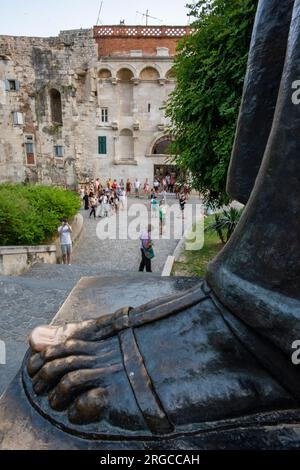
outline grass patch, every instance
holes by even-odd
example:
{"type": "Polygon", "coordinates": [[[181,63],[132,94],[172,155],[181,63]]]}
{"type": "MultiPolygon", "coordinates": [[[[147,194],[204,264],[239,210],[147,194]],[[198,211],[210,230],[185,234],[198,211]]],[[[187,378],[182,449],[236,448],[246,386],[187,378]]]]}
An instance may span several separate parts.
{"type": "MultiPolygon", "coordinates": [[[[220,251],[224,245],[221,243],[217,233],[213,232],[205,232],[205,240],[204,245],[202,249],[197,251],[185,251],[182,255],[179,261],[174,264],[172,275],[175,276],[203,277],[205,274],[209,263],[220,251]]],[[[205,219],[205,227],[212,223],[214,220],[214,216],[210,216],[205,219]]]]}

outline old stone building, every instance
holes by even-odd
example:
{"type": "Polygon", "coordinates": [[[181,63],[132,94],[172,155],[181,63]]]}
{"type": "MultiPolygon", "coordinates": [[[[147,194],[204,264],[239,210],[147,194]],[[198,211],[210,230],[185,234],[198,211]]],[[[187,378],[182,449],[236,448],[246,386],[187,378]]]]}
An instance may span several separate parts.
{"type": "Polygon", "coordinates": [[[166,132],[168,123],[162,108],[175,84],[172,67],[178,39],[190,33],[189,27],[121,26],[97,26],[90,30],[75,30],[62,32],[56,38],[0,37],[0,134],[0,180],[17,182],[30,181],[76,188],[79,183],[99,177],[104,181],[108,178],[148,178],[152,181],[154,174],[165,170],[170,139],[166,132]]]}

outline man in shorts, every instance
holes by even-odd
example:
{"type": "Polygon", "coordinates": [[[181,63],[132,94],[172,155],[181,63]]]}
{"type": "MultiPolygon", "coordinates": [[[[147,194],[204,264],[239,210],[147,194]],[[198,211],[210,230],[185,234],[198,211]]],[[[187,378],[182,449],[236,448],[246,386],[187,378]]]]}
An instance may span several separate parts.
{"type": "Polygon", "coordinates": [[[138,198],[140,197],[140,188],[141,184],[139,180],[140,179],[136,179],[134,183],[135,193],[135,197],[138,198]]]}
{"type": "Polygon", "coordinates": [[[62,225],[58,228],[58,232],[60,236],[60,240],[61,248],[63,259],[63,264],[67,265],[71,265],[72,243],[71,235],[72,233],[72,229],[70,225],[68,223],[66,219],[62,219],[62,225]]]}

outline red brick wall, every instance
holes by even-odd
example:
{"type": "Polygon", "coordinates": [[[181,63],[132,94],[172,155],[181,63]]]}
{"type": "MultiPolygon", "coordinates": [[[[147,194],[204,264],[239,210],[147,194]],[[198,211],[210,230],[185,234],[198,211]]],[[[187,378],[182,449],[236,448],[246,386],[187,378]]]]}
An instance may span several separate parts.
{"type": "Polygon", "coordinates": [[[30,124],[26,123],[26,124],[23,131],[25,133],[31,134],[35,134],[35,128],[33,124],[30,124]]]}
{"type": "Polygon", "coordinates": [[[94,37],[98,45],[99,57],[104,57],[116,55],[129,55],[131,50],[142,50],[144,55],[157,55],[156,47],[165,47],[169,49],[171,55],[175,54],[178,41],[185,35],[190,34],[191,30],[189,27],[129,27],[108,26],[104,27],[94,27],[94,37]]]}

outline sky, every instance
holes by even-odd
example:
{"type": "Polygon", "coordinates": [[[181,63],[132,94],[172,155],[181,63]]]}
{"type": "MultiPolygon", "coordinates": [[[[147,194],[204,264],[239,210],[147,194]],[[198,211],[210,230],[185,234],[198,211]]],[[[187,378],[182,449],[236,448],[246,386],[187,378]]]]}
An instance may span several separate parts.
{"type": "MultiPolygon", "coordinates": [[[[96,25],[100,6],[102,0],[0,0],[0,35],[29,36],[39,36],[44,37],[55,36],[62,30],[85,28],[89,28],[96,25]]],[[[119,24],[120,20],[125,20],[125,24],[145,24],[145,18],[138,14],[137,11],[143,13],[148,9],[151,16],[161,20],[149,19],[149,25],[187,25],[188,21],[186,4],[194,0],[103,0],[103,2],[99,24],[119,24]]]]}

